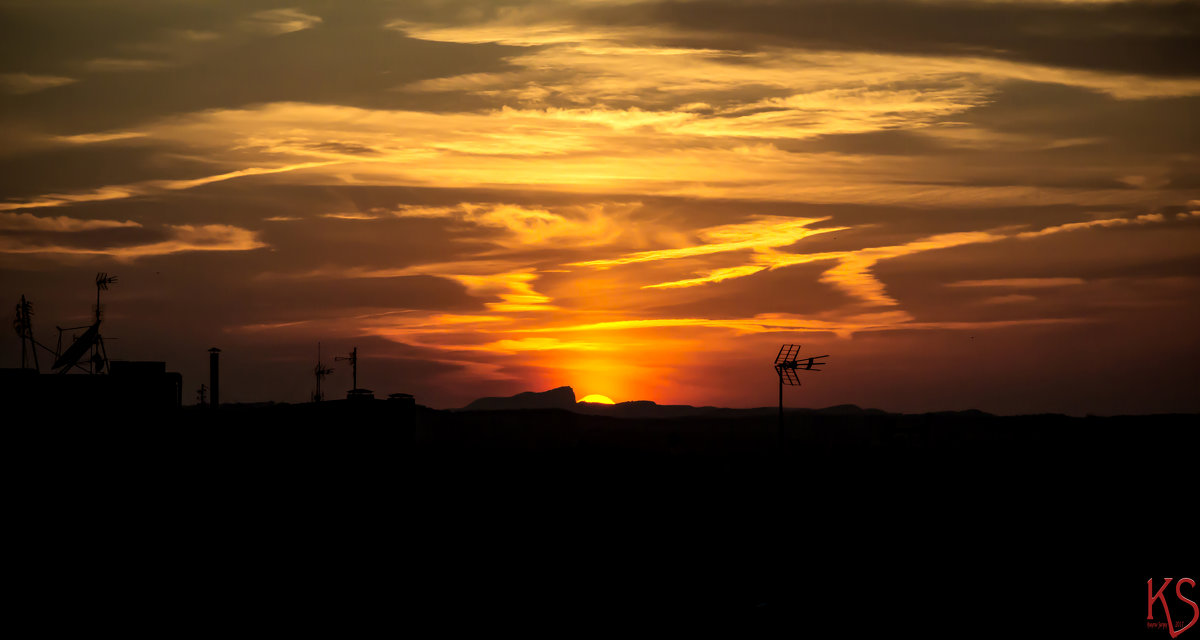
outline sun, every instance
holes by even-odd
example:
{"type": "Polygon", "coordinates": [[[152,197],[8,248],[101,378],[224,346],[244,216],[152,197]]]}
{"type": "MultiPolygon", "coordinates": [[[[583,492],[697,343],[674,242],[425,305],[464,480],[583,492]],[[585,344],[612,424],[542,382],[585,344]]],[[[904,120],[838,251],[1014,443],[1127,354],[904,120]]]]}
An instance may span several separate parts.
{"type": "Polygon", "coordinates": [[[591,394],[581,399],[580,402],[604,404],[615,404],[614,401],[606,396],[597,394],[591,394]]]}

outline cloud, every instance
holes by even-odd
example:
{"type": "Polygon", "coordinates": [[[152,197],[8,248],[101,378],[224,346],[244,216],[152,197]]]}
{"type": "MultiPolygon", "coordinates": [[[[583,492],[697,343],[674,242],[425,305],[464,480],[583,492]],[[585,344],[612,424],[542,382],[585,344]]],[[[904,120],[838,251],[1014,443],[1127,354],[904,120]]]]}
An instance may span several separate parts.
{"type": "Polygon", "coordinates": [[[142,227],[140,223],[130,220],[123,221],[94,219],[90,220],[73,218],[65,216],[49,217],[41,217],[26,213],[0,213],[0,231],[31,231],[74,232],[101,229],[136,227],[142,227]]]}
{"type": "Polygon", "coordinates": [[[552,311],[558,308],[550,304],[550,298],[535,291],[532,284],[539,276],[532,269],[500,273],[477,275],[430,272],[453,280],[463,284],[472,295],[498,297],[501,302],[487,302],[486,307],[493,312],[502,313],[541,311],[552,311]]]}
{"type": "Polygon", "coordinates": [[[143,138],[147,135],[141,132],[131,131],[115,131],[109,132],[81,134],[62,136],[57,136],[53,139],[66,143],[82,145],[87,144],[97,144],[132,139],[143,138]]]}
{"type": "Polygon", "coordinates": [[[323,18],[313,15],[307,14],[296,8],[283,8],[256,12],[245,19],[242,23],[243,27],[249,30],[270,35],[280,35],[312,28],[321,23],[323,18]]]}
{"type": "MultiPolygon", "coordinates": [[[[836,0],[811,0],[803,2],[729,2],[725,0],[700,0],[686,3],[650,2],[620,7],[603,7],[579,11],[579,23],[612,30],[634,25],[670,34],[669,41],[691,40],[736,50],[754,49],[768,46],[846,51],[868,51],[934,57],[984,56],[995,59],[1074,69],[1090,69],[1163,76],[1194,74],[1196,69],[1186,52],[1196,44],[1198,9],[1190,3],[1164,2],[1125,3],[909,1],[881,2],[844,2],[836,0]]],[[[544,20],[560,19],[551,12],[544,20]]],[[[526,20],[539,20],[532,12],[526,20]]]]}
{"type": "Polygon", "coordinates": [[[128,187],[112,186],[107,186],[89,192],[70,194],[48,194],[28,201],[0,203],[0,211],[6,211],[36,208],[55,207],[87,202],[95,202],[131,198],[138,192],[128,187]]]}
{"type": "Polygon", "coordinates": [[[898,313],[857,316],[841,321],[825,321],[783,314],[759,314],[751,318],[716,319],[708,318],[665,318],[610,321],[578,325],[571,325],[515,330],[519,332],[596,332],[672,328],[709,328],[730,330],[742,334],[785,332],[792,333],[831,333],[847,338],[855,333],[904,330],[984,329],[1028,325],[1079,323],[1078,319],[1046,318],[1003,321],[965,322],[911,322],[908,316],[898,313]]]}
{"type": "Polygon", "coordinates": [[[707,228],[699,232],[700,239],[705,243],[683,247],[646,251],[609,259],[602,259],[574,262],[571,266],[607,267],[617,265],[706,255],[733,251],[752,250],[763,252],[774,248],[787,246],[814,235],[842,230],[848,227],[809,228],[811,224],[827,221],[829,218],[785,218],[777,216],[760,216],[748,222],[707,228]]]}
{"type": "Polygon", "coordinates": [[[212,31],[201,30],[193,29],[178,29],[170,31],[170,34],[174,39],[185,42],[194,43],[202,43],[215,41],[222,38],[222,34],[212,31]]]}
{"type": "Polygon", "coordinates": [[[151,71],[161,69],[169,65],[169,63],[159,60],[120,58],[98,58],[87,61],[83,67],[90,71],[112,73],[151,71]]]}
{"type": "MultiPolygon", "coordinates": [[[[242,109],[209,111],[145,124],[137,129],[158,144],[187,148],[191,154],[224,166],[250,166],[214,176],[146,185],[112,185],[95,194],[46,195],[6,209],[53,205],[109,197],[119,190],[135,196],[147,189],[184,188],[238,177],[304,171],[295,180],[357,185],[434,186],[557,190],[578,193],[621,193],[841,203],[909,204],[976,207],[996,204],[1147,205],[1160,201],[1160,189],[1129,189],[1117,182],[1094,184],[997,183],[989,174],[1006,168],[949,162],[935,155],[900,158],[840,153],[797,153],[786,150],[777,139],[755,139],[766,127],[789,128],[750,113],[733,116],[686,111],[649,113],[638,109],[501,109],[475,113],[440,113],[364,109],[332,105],[277,103],[242,109]],[[371,147],[370,155],[349,150],[371,147]]],[[[1096,171],[1026,155],[1049,175],[1096,171]]],[[[791,133],[798,138],[816,134],[797,125],[791,133]]],[[[814,116],[819,126],[833,126],[826,115],[814,116]]],[[[851,118],[860,125],[872,118],[851,118]]],[[[935,127],[914,121],[913,127],[935,127]]]]}
{"type": "Polygon", "coordinates": [[[211,224],[207,225],[167,225],[164,229],[167,235],[167,240],[145,244],[96,248],[73,247],[54,245],[35,245],[0,237],[0,253],[21,254],[41,254],[60,256],[102,255],[125,261],[146,257],[196,251],[248,251],[268,246],[259,240],[256,232],[230,225],[211,224]]]}
{"type": "MultiPolygon", "coordinates": [[[[760,220],[744,224],[723,226],[700,231],[698,235],[709,240],[727,239],[732,241],[634,253],[614,258],[573,263],[578,266],[607,267],[615,265],[707,255],[745,248],[754,249],[745,264],[708,270],[703,276],[646,285],[650,289],[677,289],[727,281],[753,275],[764,270],[831,260],[837,264],[821,273],[820,281],[844,291],[860,304],[878,306],[899,306],[899,302],[887,293],[885,286],[873,272],[879,262],[905,256],[974,244],[991,243],[1013,239],[1024,240],[1086,229],[1158,223],[1166,220],[1161,214],[1144,214],[1131,218],[1108,218],[1050,226],[1039,230],[1014,233],[999,231],[969,231],[934,235],[898,245],[871,247],[854,250],[813,253],[793,253],[777,250],[815,233],[844,230],[849,227],[808,230],[807,225],[821,220],[814,219],[771,225],[760,220]],[[804,229],[806,233],[793,236],[799,229],[804,229]]],[[[1076,283],[1075,279],[1009,279],[981,281],[962,281],[948,286],[1062,286],[1076,283]]]]}
{"type": "Polygon", "coordinates": [[[1042,278],[1015,278],[980,280],[965,280],[948,283],[944,286],[953,287],[993,287],[1030,289],[1031,288],[1050,288],[1068,286],[1081,285],[1085,283],[1084,279],[1071,277],[1046,277],[1042,278]]]}
{"type": "Polygon", "coordinates": [[[1068,231],[1072,231],[1100,227],[1115,227],[1131,225],[1140,225],[1163,222],[1166,218],[1160,214],[1145,214],[1130,218],[1110,218],[1085,221],[1047,227],[1036,231],[1021,232],[1015,236],[1021,238],[1033,238],[1068,231]]]}
{"type": "Polygon", "coordinates": [[[164,191],[175,191],[189,189],[205,185],[244,177],[277,174],[326,166],[336,163],[328,162],[309,162],[300,164],[272,167],[252,167],[198,178],[165,180],[156,180],[130,184],[107,186],[88,192],[69,194],[47,194],[31,200],[5,203],[0,203],[0,211],[66,206],[80,203],[110,201],[148,195],[164,191]]]}
{"type": "Polygon", "coordinates": [[[540,21],[531,13],[532,20],[522,18],[514,12],[509,12],[505,19],[479,24],[443,25],[404,20],[395,20],[386,24],[387,28],[399,31],[412,38],[431,41],[475,44],[492,43],[524,47],[618,39],[629,39],[646,30],[630,27],[616,29],[594,28],[581,30],[578,23],[540,21]]]}
{"type": "Polygon", "coordinates": [[[495,300],[485,303],[485,307],[494,313],[507,313],[553,311],[559,308],[551,304],[551,298],[536,291],[532,285],[541,275],[534,267],[522,267],[520,260],[499,260],[476,259],[461,262],[421,264],[397,269],[328,268],[290,274],[263,276],[267,280],[324,279],[392,278],[420,275],[429,275],[448,279],[463,285],[471,295],[495,300]]]}
{"type": "MultiPolygon", "coordinates": [[[[997,8],[939,3],[751,3],[747,6],[718,2],[650,3],[575,13],[573,22],[564,20],[561,9],[531,8],[468,24],[393,24],[413,37],[446,42],[473,43],[491,42],[535,49],[508,59],[527,72],[487,75],[465,74],[456,89],[498,90],[525,97],[559,94],[573,100],[595,102],[635,95],[644,102],[648,89],[674,93],[693,93],[728,86],[742,68],[746,86],[765,80],[776,85],[785,74],[801,81],[781,86],[801,86],[821,71],[843,71],[845,84],[865,80],[864,71],[876,77],[870,83],[941,80],[961,85],[992,86],[1015,79],[1083,87],[1122,99],[1200,95],[1198,72],[1181,58],[1163,54],[1175,50],[1182,55],[1196,44],[1197,34],[1180,27],[1179,16],[1170,9],[1118,7],[1105,16],[1088,9],[1037,9],[1029,5],[997,8]],[[707,42],[707,47],[679,47],[679,43],[707,42]]],[[[452,88],[451,80],[432,80],[423,89],[452,88]]]]}
{"type": "Polygon", "coordinates": [[[719,268],[702,272],[703,275],[693,278],[647,285],[642,288],[651,289],[685,288],[704,284],[717,283],[727,280],[752,275],[766,269],[766,266],[754,265],[743,265],[734,267],[719,268]]]}
{"type": "Polygon", "coordinates": [[[378,215],[354,212],[345,212],[343,213],[329,213],[321,214],[320,217],[333,219],[358,221],[375,220],[379,219],[382,216],[378,215]]]}
{"type": "Polygon", "coordinates": [[[623,225],[641,204],[636,203],[604,203],[559,207],[552,209],[501,203],[461,203],[453,207],[401,206],[393,214],[402,218],[446,218],[493,230],[501,230],[499,234],[489,232],[486,241],[511,249],[528,249],[551,245],[557,248],[594,246],[611,244],[624,232],[623,225]]]}
{"type": "Polygon", "coordinates": [[[64,76],[40,75],[25,73],[2,73],[0,77],[0,91],[13,95],[21,95],[35,93],[48,89],[73,83],[78,80],[64,76]]]}
{"type": "Polygon", "coordinates": [[[1025,294],[1008,294],[1010,295],[990,297],[981,301],[982,304],[1016,304],[1036,301],[1037,297],[1025,294]]]}
{"type": "MultiPolygon", "coordinates": [[[[885,286],[873,273],[873,268],[880,261],[918,253],[978,243],[998,241],[1004,237],[985,232],[960,232],[934,236],[897,246],[877,247],[817,257],[833,257],[839,263],[822,274],[821,281],[838,287],[864,304],[873,305],[894,306],[900,303],[887,293],[885,286]]],[[[783,266],[795,260],[804,261],[812,256],[801,256],[797,258],[783,257],[777,262],[777,266],[783,266]]]]}

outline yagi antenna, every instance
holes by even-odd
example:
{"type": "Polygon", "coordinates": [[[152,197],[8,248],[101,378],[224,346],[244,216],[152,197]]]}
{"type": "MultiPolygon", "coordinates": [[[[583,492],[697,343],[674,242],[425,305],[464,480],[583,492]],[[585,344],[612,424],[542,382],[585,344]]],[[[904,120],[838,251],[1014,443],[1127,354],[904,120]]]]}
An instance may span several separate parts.
{"type": "Polygon", "coordinates": [[[26,369],[31,355],[34,367],[33,368],[40,372],[37,356],[37,343],[34,338],[32,328],[32,303],[22,295],[20,301],[16,306],[16,312],[13,322],[13,327],[21,339],[21,368],[26,369]]]}
{"type": "Polygon", "coordinates": [[[117,283],[118,278],[115,276],[110,276],[105,272],[101,272],[97,274],[95,281],[98,289],[107,290],[109,284],[117,283]]]}
{"type": "Polygon", "coordinates": [[[322,402],[324,398],[322,390],[322,379],[333,372],[333,368],[325,367],[321,360],[320,341],[318,344],[318,354],[317,363],[314,369],[314,373],[316,380],[316,388],[312,396],[312,402],[322,402]]]}
{"type": "Polygon", "coordinates": [[[107,272],[98,272],[95,278],[97,293],[95,312],[96,321],[99,322],[101,318],[100,293],[103,290],[108,290],[108,284],[115,284],[118,280],[116,276],[109,276],[107,272]]]}
{"type": "Polygon", "coordinates": [[[359,388],[357,384],[357,347],[354,347],[349,356],[338,356],[333,359],[336,361],[348,361],[352,369],[352,377],[353,385],[352,389],[348,392],[347,399],[368,399],[370,391],[359,388]]]}
{"type": "Polygon", "coordinates": [[[828,363],[819,360],[829,357],[824,355],[800,358],[798,356],[801,345],[789,344],[783,344],[780,349],[774,362],[774,366],[779,380],[779,442],[782,448],[784,419],[783,406],[783,388],[785,384],[791,386],[801,386],[797,371],[822,371],[816,366],[823,366],[828,363]]]}

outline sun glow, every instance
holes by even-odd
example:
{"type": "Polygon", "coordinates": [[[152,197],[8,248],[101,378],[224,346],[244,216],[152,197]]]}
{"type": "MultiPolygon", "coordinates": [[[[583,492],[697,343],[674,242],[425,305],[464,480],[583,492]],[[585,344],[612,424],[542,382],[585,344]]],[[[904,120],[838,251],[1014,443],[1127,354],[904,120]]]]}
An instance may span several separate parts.
{"type": "Polygon", "coordinates": [[[615,404],[614,401],[606,396],[597,394],[591,394],[581,399],[580,402],[596,403],[601,404],[615,404]]]}

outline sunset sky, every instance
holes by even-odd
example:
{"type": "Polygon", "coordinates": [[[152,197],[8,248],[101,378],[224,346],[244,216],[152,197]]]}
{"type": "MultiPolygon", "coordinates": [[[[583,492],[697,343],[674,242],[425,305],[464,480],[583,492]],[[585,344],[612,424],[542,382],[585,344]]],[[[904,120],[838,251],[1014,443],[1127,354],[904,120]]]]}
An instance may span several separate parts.
{"type": "MultiPolygon", "coordinates": [[[[1200,411],[1200,3],[970,0],[420,1],[0,0],[0,298],[9,316],[22,293],[34,301],[34,332],[53,347],[56,327],[86,323],[99,270],[120,277],[104,299],[110,357],[164,361],[184,375],[187,403],[207,374],[207,348],[223,349],[222,401],[307,401],[319,340],[328,359],[359,347],[359,383],[380,395],[402,391],[437,409],[462,406],[474,398],[571,385],[579,396],[749,408],[777,402],[773,358],[781,343],[804,344],[802,355],[830,354],[829,367],[786,393],[789,406],[856,405],[901,411],[979,409],[1000,413],[1122,413],[1200,411]]],[[[5,328],[0,367],[19,366],[20,342],[5,328]]],[[[346,363],[331,363],[330,398],[351,387],[346,363]]]]}

